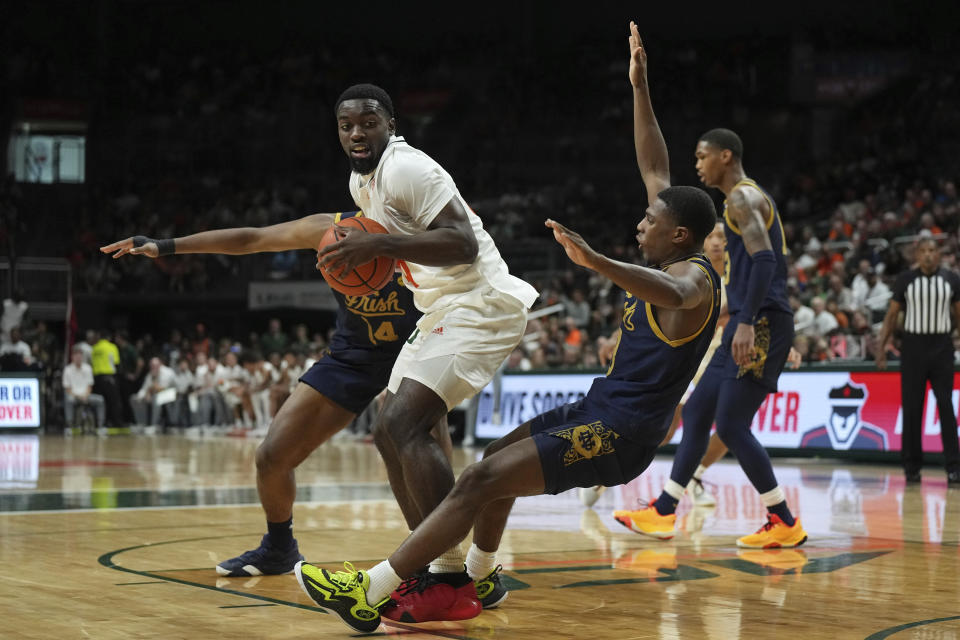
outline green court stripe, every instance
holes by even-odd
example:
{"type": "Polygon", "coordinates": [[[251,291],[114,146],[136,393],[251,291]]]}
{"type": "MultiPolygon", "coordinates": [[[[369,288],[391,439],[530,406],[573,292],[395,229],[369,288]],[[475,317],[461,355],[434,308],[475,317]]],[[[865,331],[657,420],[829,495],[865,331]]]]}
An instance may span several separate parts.
{"type": "MultiPolygon", "coordinates": [[[[98,557],[98,563],[106,568],[174,583],[238,596],[275,604],[327,614],[328,612],[318,607],[305,605],[260,595],[191,582],[127,568],[115,564],[113,558],[125,552],[150,547],[204,540],[217,539],[221,536],[207,536],[195,538],[173,540],[137,545],[119,549],[105,553],[98,557]]],[[[481,640],[470,636],[461,635],[435,630],[428,630],[387,620],[382,620],[385,625],[413,632],[456,640],[481,640]]],[[[386,635],[381,633],[356,634],[351,637],[363,637],[379,635],[386,635]]]]}
{"type": "MultiPolygon", "coordinates": [[[[240,487],[224,489],[213,487],[160,491],[149,489],[108,489],[78,492],[35,492],[19,494],[0,494],[0,513],[5,514],[68,510],[73,511],[93,511],[101,509],[114,509],[159,508],[259,505],[259,497],[256,487],[240,487]]],[[[296,499],[298,503],[386,500],[394,498],[388,484],[365,484],[301,486],[297,488],[296,499]]]]}
{"type": "Polygon", "coordinates": [[[603,570],[611,570],[614,568],[609,564],[604,565],[575,565],[560,567],[534,568],[528,569],[511,569],[510,572],[517,574],[529,574],[548,573],[563,572],[580,571],[603,570]]]}
{"type": "Polygon", "coordinates": [[[902,631],[907,629],[942,622],[956,620],[960,620],[960,616],[953,616],[949,617],[939,618],[913,622],[904,624],[880,631],[870,635],[864,640],[882,640],[902,631]]]}

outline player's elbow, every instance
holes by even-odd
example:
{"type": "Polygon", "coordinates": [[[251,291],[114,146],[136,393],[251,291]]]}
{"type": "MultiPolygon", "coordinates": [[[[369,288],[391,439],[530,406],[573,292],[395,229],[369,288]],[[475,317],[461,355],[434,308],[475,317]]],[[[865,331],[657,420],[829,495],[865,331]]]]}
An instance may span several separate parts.
{"type": "Polygon", "coordinates": [[[663,298],[657,306],[658,306],[668,309],[676,309],[687,308],[684,292],[679,287],[673,287],[663,293],[663,298]]]}
{"type": "Polygon", "coordinates": [[[700,305],[703,301],[703,295],[700,290],[695,287],[689,287],[679,286],[674,289],[673,294],[675,305],[673,308],[682,309],[693,309],[700,305]]]}
{"type": "Polygon", "coordinates": [[[462,258],[461,264],[470,264],[474,262],[478,256],[479,252],[479,246],[475,235],[471,229],[461,233],[458,242],[457,250],[462,258]]]}

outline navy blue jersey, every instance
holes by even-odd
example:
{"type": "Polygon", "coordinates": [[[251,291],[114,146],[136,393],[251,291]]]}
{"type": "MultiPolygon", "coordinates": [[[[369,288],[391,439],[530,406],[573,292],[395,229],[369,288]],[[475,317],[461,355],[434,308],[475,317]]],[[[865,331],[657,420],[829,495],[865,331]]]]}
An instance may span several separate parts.
{"type": "MultiPolygon", "coordinates": [[[[402,277],[398,272],[394,279],[377,292],[364,296],[349,296],[333,291],[339,305],[335,331],[329,345],[329,352],[344,362],[361,364],[388,361],[392,364],[422,315],[414,306],[413,295],[403,283],[402,277]]],[[[362,212],[347,212],[337,215],[336,220],[356,216],[363,216],[362,212]]]]}
{"type": "Polygon", "coordinates": [[[584,400],[583,408],[623,437],[638,443],[658,443],[666,432],[675,408],[693,377],[713,337],[720,308],[720,277],[704,255],[696,255],[687,259],[695,263],[709,277],[714,296],[710,312],[698,330],[688,337],[670,340],[662,332],[658,324],[655,307],[627,292],[617,347],[606,376],[595,380],[584,400]]]}
{"type": "MultiPolygon", "coordinates": [[[[724,278],[730,315],[735,316],[741,309],[746,296],[750,270],[752,262],[735,221],[729,215],[726,201],[724,201],[723,217],[726,246],[724,257],[724,278]]],[[[744,178],[734,186],[749,185],[758,189],[767,201],[772,214],[766,226],[776,261],[776,269],[769,289],[758,311],[769,310],[777,310],[792,314],[786,291],[787,266],[786,259],[788,252],[782,225],[776,205],[770,195],[752,180],[744,178]]]]}

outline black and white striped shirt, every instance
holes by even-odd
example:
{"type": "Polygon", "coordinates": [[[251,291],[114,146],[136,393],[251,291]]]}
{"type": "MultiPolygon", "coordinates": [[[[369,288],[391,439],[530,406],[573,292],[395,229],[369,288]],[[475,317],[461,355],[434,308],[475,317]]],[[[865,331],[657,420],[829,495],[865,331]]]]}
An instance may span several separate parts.
{"type": "Polygon", "coordinates": [[[915,334],[949,334],[952,330],[952,321],[951,306],[960,300],[960,276],[954,272],[940,267],[934,274],[927,276],[918,267],[899,274],[894,287],[892,299],[904,306],[905,319],[904,326],[905,332],[915,334]]]}

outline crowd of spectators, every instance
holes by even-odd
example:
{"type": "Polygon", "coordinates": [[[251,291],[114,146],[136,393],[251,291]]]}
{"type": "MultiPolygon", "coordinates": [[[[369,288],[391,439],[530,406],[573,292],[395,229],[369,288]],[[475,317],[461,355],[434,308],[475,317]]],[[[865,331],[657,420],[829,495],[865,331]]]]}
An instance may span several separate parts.
{"type": "MultiPolygon", "coordinates": [[[[566,221],[603,252],[628,262],[642,259],[631,237],[645,198],[633,164],[630,107],[623,42],[556,49],[550,66],[533,65],[525,40],[497,40],[495,57],[483,46],[463,47],[458,37],[439,38],[427,66],[416,51],[350,49],[351,69],[337,62],[342,54],[332,43],[290,41],[273,54],[250,49],[246,43],[220,41],[184,49],[168,43],[134,47],[117,44],[101,81],[76,71],[76,61],[31,49],[13,50],[5,69],[7,85],[18,95],[59,95],[84,101],[92,109],[89,183],[79,192],[49,196],[5,180],[0,191],[0,241],[12,254],[65,256],[73,266],[75,294],[112,297],[156,291],[200,302],[212,292],[243,297],[248,281],[315,279],[314,258],[308,251],[241,258],[193,255],[155,260],[105,260],[98,246],[137,233],[166,238],[214,228],[275,224],[318,210],[347,207],[346,164],[333,135],[331,101],[361,67],[391,79],[401,132],[442,162],[490,231],[512,269],[542,292],[526,336],[507,364],[519,369],[572,368],[599,370],[598,350],[618,324],[624,295],[607,280],[571,265],[543,228],[544,217],[566,221]],[[69,208],[71,225],[56,215],[26,215],[42,208],[69,208]]],[[[796,322],[796,346],[808,363],[869,360],[895,277],[912,262],[912,239],[929,234],[940,240],[946,268],[958,268],[958,165],[952,152],[960,135],[960,84],[956,70],[916,60],[874,96],[835,110],[828,146],[817,155],[807,149],[817,117],[808,105],[784,103],[793,91],[783,71],[794,52],[787,38],[749,36],[671,44],[651,33],[650,45],[656,53],[654,96],[671,151],[676,182],[693,181],[688,148],[707,125],[724,123],[741,132],[746,144],[745,167],[778,201],[790,254],[788,287],[796,322]]],[[[195,400],[176,413],[155,411],[141,387],[155,357],[175,374],[183,365],[197,376],[199,352],[223,367],[228,357],[259,353],[277,372],[314,357],[333,316],[316,336],[303,337],[291,351],[269,344],[270,336],[218,337],[200,351],[184,345],[186,326],[162,341],[146,333],[127,338],[118,332],[123,410],[130,421],[135,405],[142,422],[216,420],[213,410],[195,400]]],[[[62,338],[54,338],[43,323],[27,322],[15,343],[6,331],[1,351],[17,350],[55,377],[65,359],[62,338]]],[[[226,419],[256,426],[256,392],[261,415],[276,408],[259,381],[258,391],[235,393],[226,419]]]]}

